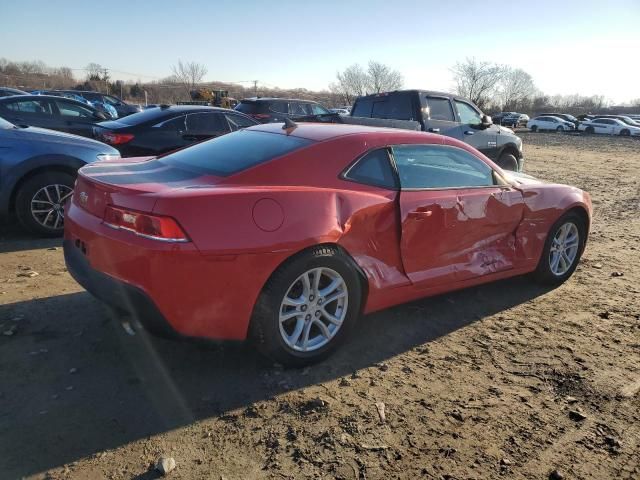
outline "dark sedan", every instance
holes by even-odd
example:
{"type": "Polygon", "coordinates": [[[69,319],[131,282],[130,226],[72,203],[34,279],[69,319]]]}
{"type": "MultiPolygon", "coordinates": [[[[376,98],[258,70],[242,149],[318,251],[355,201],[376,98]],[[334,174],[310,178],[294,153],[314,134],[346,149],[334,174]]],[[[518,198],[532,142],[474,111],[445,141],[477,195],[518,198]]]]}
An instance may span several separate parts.
{"type": "Polygon", "coordinates": [[[35,95],[17,95],[13,96],[0,98],[0,117],[14,124],[45,128],[88,137],[92,137],[94,124],[106,119],[106,116],[94,108],[90,106],[71,99],[57,96],[35,95]]]}
{"type": "Polygon", "coordinates": [[[121,119],[102,122],[95,126],[94,137],[117,148],[123,157],[144,156],[154,156],[188,146],[194,143],[226,134],[240,129],[258,124],[257,121],[248,116],[232,110],[202,106],[163,106],[148,109],[121,119]]]}
{"type": "Polygon", "coordinates": [[[109,146],[93,140],[55,131],[31,127],[19,127],[0,118],[0,221],[15,214],[23,226],[33,232],[45,236],[56,236],[62,234],[64,222],[64,207],[66,200],[70,197],[78,168],[90,163],[102,160],[111,161],[119,159],[118,151],[109,146]]]}

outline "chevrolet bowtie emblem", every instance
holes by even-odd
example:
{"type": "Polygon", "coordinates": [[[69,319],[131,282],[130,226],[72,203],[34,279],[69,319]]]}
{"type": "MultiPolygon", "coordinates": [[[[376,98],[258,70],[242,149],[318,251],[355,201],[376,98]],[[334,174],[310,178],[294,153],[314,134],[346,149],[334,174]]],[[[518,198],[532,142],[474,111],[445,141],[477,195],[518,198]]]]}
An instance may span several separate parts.
{"type": "Polygon", "coordinates": [[[80,192],[79,197],[80,202],[82,205],[86,205],[87,203],[88,198],[88,194],[85,192],[80,192]]]}

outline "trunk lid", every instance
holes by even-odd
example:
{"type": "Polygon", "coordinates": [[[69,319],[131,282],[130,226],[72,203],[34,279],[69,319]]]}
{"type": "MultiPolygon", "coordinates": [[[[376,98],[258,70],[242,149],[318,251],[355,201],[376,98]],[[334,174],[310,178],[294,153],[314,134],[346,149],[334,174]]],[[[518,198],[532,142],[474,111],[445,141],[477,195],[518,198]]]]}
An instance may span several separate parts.
{"type": "Polygon", "coordinates": [[[147,160],[145,157],[128,159],[118,162],[99,162],[80,168],[73,197],[73,202],[93,215],[103,219],[106,206],[111,205],[146,212],[152,212],[158,195],[172,190],[190,187],[212,186],[219,182],[219,178],[208,175],[204,176],[188,170],[163,164],[156,159],[147,160]]]}

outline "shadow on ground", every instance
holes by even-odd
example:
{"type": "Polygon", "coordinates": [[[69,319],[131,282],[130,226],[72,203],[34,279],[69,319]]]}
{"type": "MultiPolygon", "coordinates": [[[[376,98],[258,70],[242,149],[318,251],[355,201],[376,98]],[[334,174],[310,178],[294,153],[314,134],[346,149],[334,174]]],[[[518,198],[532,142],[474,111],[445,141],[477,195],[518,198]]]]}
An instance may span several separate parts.
{"type": "Polygon", "coordinates": [[[243,407],[283,392],[323,382],[370,366],[468,325],[487,316],[510,308],[543,294],[545,290],[522,277],[416,302],[364,317],[352,338],[333,357],[303,373],[299,370],[285,371],[273,382],[273,365],[244,344],[214,344],[164,340],[143,335],[129,336],[105,308],[86,293],[76,293],[0,306],[0,324],[17,317],[18,330],[12,337],[0,336],[0,452],[0,472],[10,478],[41,472],[77,459],[206,418],[218,416],[231,409],[243,407]]]}

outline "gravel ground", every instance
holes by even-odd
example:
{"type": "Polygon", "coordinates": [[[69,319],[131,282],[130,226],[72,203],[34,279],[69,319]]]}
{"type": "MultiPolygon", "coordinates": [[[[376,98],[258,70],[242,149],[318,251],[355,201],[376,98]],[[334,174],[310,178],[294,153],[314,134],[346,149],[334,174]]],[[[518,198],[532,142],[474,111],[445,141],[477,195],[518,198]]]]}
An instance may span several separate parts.
{"type": "Polygon", "coordinates": [[[284,370],[265,361],[246,345],[163,341],[140,333],[131,337],[101,305],[78,287],[65,271],[59,240],[34,240],[13,227],[0,227],[0,478],[101,479],[152,479],[161,475],[152,468],[160,454],[175,459],[176,467],[168,476],[177,479],[399,479],[410,478],[459,479],[640,479],[640,142],[636,139],[523,133],[527,172],[548,180],[570,183],[592,192],[595,214],[589,246],[574,276],[563,286],[550,291],[520,278],[411,303],[363,318],[356,336],[328,361],[305,370],[284,370]]]}

